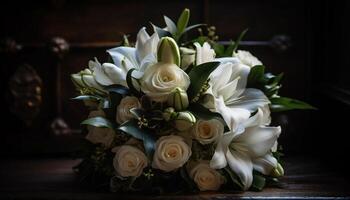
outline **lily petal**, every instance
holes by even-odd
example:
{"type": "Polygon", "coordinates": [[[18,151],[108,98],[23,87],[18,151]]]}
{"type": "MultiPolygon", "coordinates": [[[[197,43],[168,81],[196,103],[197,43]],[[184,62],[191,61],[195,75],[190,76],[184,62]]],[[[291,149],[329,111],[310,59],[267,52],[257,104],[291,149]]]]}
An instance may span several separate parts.
{"type": "Polygon", "coordinates": [[[236,137],[234,142],[232,145],[236,151],[244,152],[252,158],[257,158],[266,155],[271,149],[279,136],[281,132],[281,128],[279,127],[265,127],[257,126],[259,127],[246,128],[244,133],[241,134],[236,137]]]}
{"type": "Polygon", "coordinates": [[[231,98],[225,101],[226,105],[227,105],[232,108],[241,108],[249,110],[250,112],[254,112],[260,107],[264,107],[264,106],[269,104],[270,102],[269,100],[261,90],[250,88],[246,89],[245,90],[239,98],[231,98]]]}
{"type": "Polygon", "coordinates": [[[109,63],[104,63],[102,66],[106,74],[108,74],[109,79],[110,79],[113,84],[120,84],[126,86],[127,86],[126,81],[126,73],[124,71],[113,64],[109,63]]]}
{"type": "Polygon", "coordinates": [[[113,83],[112,81],[105,72],[102,66],[100,65],[96,65],[96,67],[95,67],[93,72],[93,76],[97,83],[98,82],[100,84],[105,86],[112,85],[113,83]]]}
{"type": "Polygon", "coordinates": [[[243,123],[245,121],[250,117],[250,113],[248,110],[240,108],[231,108],[226,106],[222,96],[218,97],[220,98],[215,99],[215,103],[216,111],[220,113],[230,130],[236,134],[241,134],[244,130],[243,123]]]}
{"type": "Polygon", "coordinates": [[[253,169],[253,164],[251,160],[248,156],[243,153],[237,151],[231,150],[233,151],[228,151],[226,154],[227,161],[229,166],[231,170],[235,172],[240,179],[243,185],[245,190],[249,189],[252,183],[253,179],[253,173],[252,175],[253,169]]]}
{"type": "Polygon", "coordinates": [[[264,156],[253,160],[253,164],[254,170],[255,170],[265,175],[270,175],[271,172],[275,167],[276,169],[278,161],[277,163],[276,157],[275,159],[270,153],[264,156]]]}

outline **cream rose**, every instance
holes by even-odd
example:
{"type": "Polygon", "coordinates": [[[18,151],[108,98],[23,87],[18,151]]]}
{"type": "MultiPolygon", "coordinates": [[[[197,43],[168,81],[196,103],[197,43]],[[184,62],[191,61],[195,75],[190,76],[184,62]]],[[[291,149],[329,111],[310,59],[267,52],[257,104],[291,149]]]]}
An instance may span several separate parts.
{"type": "Polygon", "coordinates": [[[137,177],[141,175],[148,162],[146,156],[142,151],[135,147],[128,145],[124,145],[119,147],[115,147],[112,151],[116,153],[114,158],[113,160],[113,164],[114,168],[119,175],[123,177],[131,177],[129,176],[137,177]]]}
{"type": "Polygon", "coordinates": [[[181,68],[174,64],[168,63],[160,62],[147,68],[141,80],[141,90],[147,95],[154,101],[159,102],[163,102],[167,101],[168,95],[177,87],[178,87],[186,91],[190,85],[190,81],[189,77],[181,68]]]}
{"type": "Polygon", "coordinates": [[[115,132],[111,129],[110,128],[106,128],[96,127],[90,126],[88,129],[89,131],[85,138],[92,143],[97,144],[102,144],[106,146],[106,147],[110,147],[113,141],[115,136],[115,132]]]}
{"type": "Polygon", "coordinates": [[[167,172],[172,171],[184,165],[188,160],[191,155],[191,149],[187,143],[186,144],[185,139],[179,136],[171,135],[167,136],[164,136],[158,139],[156,143],[156,150],[153,159],[152,167],[155,168],[160,169],[167,172]]]}
{"type": "Polygon", "coordinates": [[[262,63],[259,59],[254,56],[248,51],[238,50],[236,53],[235,51],[233,56],[238,58],[242,63],[250,67],[253,67],[257,65],[262,65],[262,63]]]}
{"type": "Polygon", "coordinates": [[[210,168],[209,163],[209,161],[202,161],[198,163],[189,171],[190,178],[191,177],[194,181],[198,187],[201,191],[215,191],[219,189],[220,187],[225,181],[224,177],[218,172],[214,169],[210,168]]]}
{"type": "Polygon", "coordinates": [[[130,109],[135,108],[140,108],[141,106],[140,102],[139,101],[136,97],[128,96],[127,96],[123,98],[117,108],[116,121],[120,124],[133,118],[132,114],[130,113],[130,109]]]}
{"type": "Polygon", "coordinates": [[[212,120],[198,120],[197,122],[192,129],[192,132],[194,139],[198,140],[201,144],[207,144],[211,143],[215,141],[219,138],[219,136],[223,134],[224,130],[224,125],[219,120],[215,119],[210,119],[212,120]]]}

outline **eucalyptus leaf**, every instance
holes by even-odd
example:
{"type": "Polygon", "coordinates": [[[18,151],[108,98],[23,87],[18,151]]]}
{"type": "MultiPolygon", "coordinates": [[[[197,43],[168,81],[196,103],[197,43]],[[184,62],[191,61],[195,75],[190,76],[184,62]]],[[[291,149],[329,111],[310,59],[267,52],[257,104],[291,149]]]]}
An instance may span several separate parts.
{"type": "Polygon", "coordinates": [[[91,118],[84,120],[81,124],[85,125],[89,125],[97,127],[111,128],[112,130],[115,127],[114,124],[107,119],[102,117],[92,117],[94,118],[91,118]]]}
{"type": "Polygon", "coordinates": [[[188,96],[190,100],[191,100],[197,96],[200,92],[203,86],[206,82],[210,74],[219,66],[220,62],[208,62],[197,66],[193,67],[191,71],[189,73],[190,81],[191,83],[187,91],[188,96]]]}
{"type": "Polygon", "coordinates": [[[90,95],[82,95],[72,98],[72,100],[90,100],[97,101],[101,100],[101,97],[90,95]]]}
{"type": "Polygon", "coordinates": [[[270,107],[272,112],[278,112],[291,110],[298,109],[310,109],[314,110],[318,109],[309,104],[305,102],[298,100],[290,98],[284,97],[272,97],[274,98],[270,98],[271,103],[270,107]]]}
{"type": "Polygon", "coordinates": [[[112,92],[117,93],[123,95],[127,95],[129,93],[129,89],[127,87],[117,84],[113,85],[107,86],[104,88],[111,93],[112,92]]]}
{"type": "Polygon", "coordinates": [[[133,137],[143,141],[145,149],[146,152],[149,158],[152,158],[153,154],[155,150],[155,146],[156,140],[155,138],[148,130],[144,129],[140,129],[138,125],[137,120],[132,119],[120,125],[117,129],[118,130],[130,135],[133,137]]]}

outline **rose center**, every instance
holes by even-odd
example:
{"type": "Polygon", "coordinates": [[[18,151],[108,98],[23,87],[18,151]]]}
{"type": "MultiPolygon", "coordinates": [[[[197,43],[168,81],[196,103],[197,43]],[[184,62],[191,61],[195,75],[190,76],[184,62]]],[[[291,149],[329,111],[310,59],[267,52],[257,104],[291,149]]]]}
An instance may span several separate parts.
{"type": "Polygon", "coordinates": [[[206,138],[210,138],[211,136],[211,127],[207,124],[202,124],[204,125],[200,126],[201,137],[206,138]]]}

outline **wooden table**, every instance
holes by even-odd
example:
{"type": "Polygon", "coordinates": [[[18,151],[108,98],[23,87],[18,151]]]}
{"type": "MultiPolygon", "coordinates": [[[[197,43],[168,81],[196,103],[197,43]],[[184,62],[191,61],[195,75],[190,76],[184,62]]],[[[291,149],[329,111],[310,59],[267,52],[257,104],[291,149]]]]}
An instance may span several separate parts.
{"type": "Polygon", "coordinates": [[[2,160],[0,164],[0,199],[79,199],[83,200],[88,199],[181,199],[189,199],[193,200],[200,199],[218,199],[216,200],[237,198],[250,199],[268,199],[313,198],[320,199],[337,197],[343,199],[350,199],[350,190],[349,181],[330,170],[324,169],[319,161],[296,157],[294,158],[285,159],[286,176],[281,180],[283,183],[283,188],[267,188],[260,192],[237,192],[228,194],[216,193],[203,193],[196,195],[170,196],[121,196],[117,194],[106,192],[100,192],[90,191],[84,188],[79,185],[75,175],[71,169],[79,160],[61,159],[20,159],[2,160]]]}

